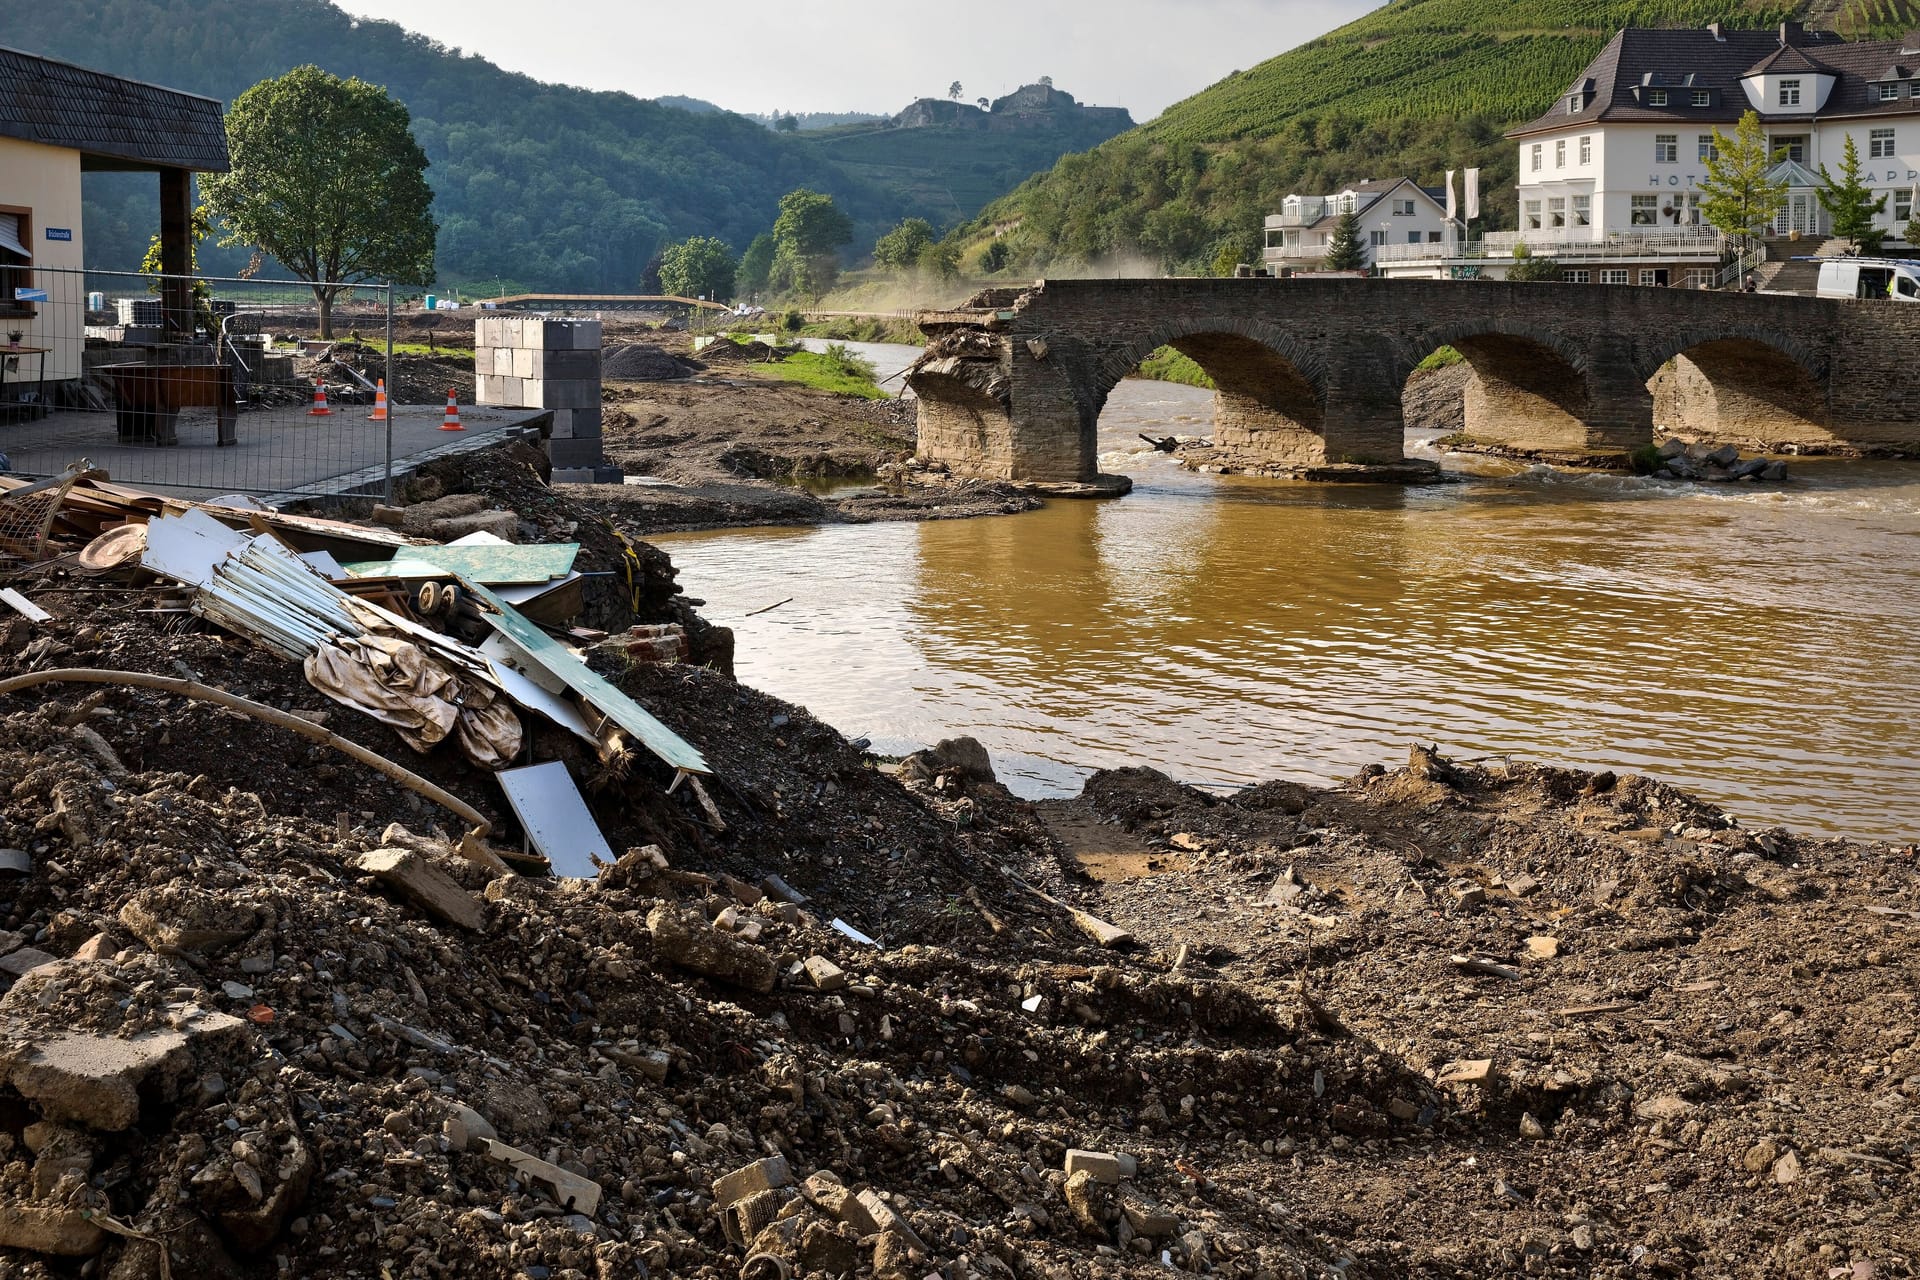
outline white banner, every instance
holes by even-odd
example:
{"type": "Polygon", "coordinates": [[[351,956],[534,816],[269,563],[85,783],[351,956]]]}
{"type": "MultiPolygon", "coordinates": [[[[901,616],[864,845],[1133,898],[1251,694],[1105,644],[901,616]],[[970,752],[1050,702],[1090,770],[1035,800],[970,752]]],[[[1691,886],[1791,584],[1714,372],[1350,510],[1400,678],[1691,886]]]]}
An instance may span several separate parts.
{"type": "Polygon", "coordinates": [[[1455,175],[1455,170],[1447,170],[1445,174],[1445,216],[1450,223],[1456,219],[1457,214],[1454,179],[1455,175]]]}
{"type": "Polygon", "coordinates": [[[1465,201],[1465,219],[1470,222],[1480,216],[1479,197],[1479,178],[1480,170],[1476,168],[1469,168],[1464,171],[1465,201]]]}

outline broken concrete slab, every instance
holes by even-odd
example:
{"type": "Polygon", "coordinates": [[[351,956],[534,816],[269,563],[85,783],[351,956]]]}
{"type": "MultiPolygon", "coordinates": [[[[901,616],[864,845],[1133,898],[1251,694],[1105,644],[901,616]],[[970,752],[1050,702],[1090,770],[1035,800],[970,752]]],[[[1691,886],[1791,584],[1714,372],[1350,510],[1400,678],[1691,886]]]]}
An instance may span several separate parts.
{"type": "Polygon", "coordinates": [[[65,1257],[88,1257],[101,1251],[107,1240],[107,1233],[76,1210],[61,1206],[10,1201],[0,1204],[0,1246],[65,1257]]]}
{"type": "Polygon", "coordinates": [[[229,896],[216,894],[187,885],[173,884],[139,891],[122,906],[118,920],[151,949],[170,948],[189,951],[216,951],[252,935],[259,922],[254,908],[233,901],[229,896]]]}
{"type": "Polygon", "coordinates": [[[824,956],[814,955],[806,960],[803,967],[809,979],[818,990],[825,991],[833,991],[847,986],[845,971],[824,956]]]}
{"type": "Polygon", "coordinates": [[[758,1160],[734,1170],[713,1182],[712,1191],[715,1202],[723,1207],[736,1201],[761,1192],[790,1185],[793,1181],[790,1167],[785,1157],[775,1155],[758,1160]]]}
{"type": "Polygon", "coordinates": [[[130,1128],[139,1118],[142,1095],[173,1102],[199,1073],[198,1060],[204,1054],[232,1056],[247,1043],[247,1022],[223,1013],[195,1011],[182,1017],[179,1026],[151,1031],[125,1039],[70,1032],[0,1050],[0,1078],[39,1107],[47,1118],[73,1122],[99,1131],[116,1132],[130,1128]]]}
{"type": "Polygon", "coordinates": [[[675,966],[763,994],[772,991],[776,975],[775,961],[764,948],[721,932],[702,921],[692,921],[671,904],[661,904],[648,915],[647,924],[657,955],[675,966]]]}
{"type": "Polygon", "coordinates": [[[33,947],[20,947],[0,957],[0,972],[14,978],[22,977],[33,969],[57,962],[57,957],[33,947]]]}
{"type": "Polygon", "coordinates": [[[878,1233],[896,1233],[924,1256],[931,1252],[901,1213],[877,1190],[869,1188],[859,1191],[854,1201],[863,1208],[878,1233]]]}
{"type": "Polygon", "coordinates": [[[1476,1059],[1472,1060],[1458,1060],[1447,1063],[1436,1077],[1436,1084],[1486,1084],[1493,1077],[1493,1059],[1476,1059]]]}
{"type": "Polygon", "coordinates": [[[387,847],[360,854],[349,859],[349,865],[372,876],[382,884],[430,916],[461,928],[478,931],[484,927],[485,916],[483,904],[427,858],[407,849],[387,847]]]}

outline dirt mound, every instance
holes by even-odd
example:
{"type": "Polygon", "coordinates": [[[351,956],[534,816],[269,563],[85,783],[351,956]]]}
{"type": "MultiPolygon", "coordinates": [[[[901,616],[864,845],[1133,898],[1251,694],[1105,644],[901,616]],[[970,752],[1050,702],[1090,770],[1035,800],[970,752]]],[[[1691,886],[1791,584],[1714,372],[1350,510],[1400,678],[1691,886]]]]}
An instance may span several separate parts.
{"type": "Polygon", "coordinates": [[[602,377],[610,381],[666,381],[686,378],[703,366],[698,362],[683,359],[670,354],[655,345],[642,343],[610,346],[603,354],[602,377]]]}
{"type": "Polygon", "coordinates": [[[740,343],[721,338],[700,349],[698,354],[701,361],[710,366],[717,365],[747,363],[763,363],[783,358],[787,352],[758,340],[740,343]]]}

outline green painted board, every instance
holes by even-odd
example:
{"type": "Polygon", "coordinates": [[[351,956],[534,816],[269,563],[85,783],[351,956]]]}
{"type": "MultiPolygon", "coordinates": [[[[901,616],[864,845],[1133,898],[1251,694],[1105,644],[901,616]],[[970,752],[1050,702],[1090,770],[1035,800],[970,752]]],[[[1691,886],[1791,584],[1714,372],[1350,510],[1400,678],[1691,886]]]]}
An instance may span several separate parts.
{"type": "Polygon", "coordinates": [[[391,561],[358,561],[342,566],[350,575],[358,577],[372,576],[421,577],[432,576],[435,570],[487,585],[518,585],[542,583],[563,577],[571,571],[579,550],[579,543],[522,545],[411,546],[398,550],[391,561]]]}
{"type": "Polygon", "coordinates": [[[571,688],[591,710],[599,710],[672,768],[708,776],[713,772],[699,751],[626,696],[485,586],[464,578],[462,582],[486,606],[481,615],[511,646],[525,654],[527,659],[571,688]]]}

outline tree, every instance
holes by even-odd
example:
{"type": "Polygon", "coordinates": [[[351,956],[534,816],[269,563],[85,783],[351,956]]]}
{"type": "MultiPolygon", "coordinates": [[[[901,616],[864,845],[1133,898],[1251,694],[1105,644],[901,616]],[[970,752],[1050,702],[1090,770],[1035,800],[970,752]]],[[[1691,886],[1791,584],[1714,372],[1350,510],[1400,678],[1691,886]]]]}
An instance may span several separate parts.
{"type": "Polygon", "coordinates": [[[222,245],[257,245],[312,285],[318,306],[321,337],[331,337],[332,307],[349,282],[381,277],[408,284],[425,285],[433,280],[436,227],[431,211],[433,194],[426,180],[427,157],[412,134],[409,110],[379,86],[303,66],[253,86],[235,99],[226,119],[231,167],[227,173],[203,175],[200,186],[208,208],[230,228],[222,245]]]}
{"type": "Polygon", "coordinates": [[[1717,127],[1713,131],[1713,151],[1705,162],[1706,173],[1699,185],[1703,196],[1702,215],[1707,223],[1732,238],[1759,234],[1786,205],[1787,183],[1768,176],[1785,152],[1770,150],[1758,114],[1750,110],[1741,115],[1732,140],[1721,134],[1717,127]]]}
{"type": "Polygon", "coordinates": [[[1052,76],[1044,75],[1037,80],[1038,85],[1048,88],[1052,88],[1053,84],[1052,76]]]}
{"type": "Polygon", "coordinates": [[[981,111],[986,111],[990,109],[990,102],[988,98],[983,96],[976,100],[976,104],[981,111]]]}
{"type": "Polygon", "coordinates": [[[665,250],[656,250],[643,266],[638,283],[639,292],[644,295],[660,295],[664,290],[662,272],[665,262],[665,250]]]}
{"type": "Polygon", "coordinates": [[[796,133],[799,128],[798,118],[790,114],[778,116],[775,122],[775,129],[784,133],[796,133]]]}
{"type": "Polygon", "coordinates": [[[951,279],[958,273],[958,251],[955,245],[945,242],[929,242],[921,248],[916,260],[917,267],[926,276],[943,280],[951,279]]]}
{"type": "Polygon", "coordinates": [[[853,240],[852,221],[836,207],[831,197],[802,187],[782,196],[772,234],[775,248],[772,285],[817,298],[831,289],[839,274],[837,248],[853,240]]]}
{"type": "Polygon", "coordinates": [[[1845,134],[1839,181],[1834,180],[1823,162],[1820,166],[1821,185],[1817,190],[1818,199],[1831,217],[1833,235],[1850,241],[1856,253],[1869,256],[1877,255],[1888,232],[1876,224],[1876,217],[1885,211],[1888,196],[1882,195],[1875,199],[1870,188],[1861,181],[1859,157],[1853,135],[1845,134]]]}
{"type": "Polygon", "coordinates": [[[1911,245],[1920,246],[1920,216],[1915,216],[1905,224],[1904,239],[1911,245]]]}
{"type": "Polygon", "coordinates": [[[982,269],[988,273],[994,273],[1003,269],[1007,264],[1010,254],[1004,241],[996,238],[984,250],[980,260],[982,269]]]}
{"type": "Polygon", "coordinates": [[[665,250],[660,271],[661,286],[665,293],[686,297],[700,297],[720,301],[732,298],[735,286],[737,264],[726,244],[717,238],[696,236],[674,245],[665,250]]]}
{"type": "Polygon", "coordinates": [[[1350,211],[1341,215],[1331,233],[1325,265],[1327,270],[1340,271],[1365,270],[1368,265],[1367,250],[1360,240],[1358,216],[1350,211]]]}
{"type": "Polygon", "coordinates": [[[772,234],[764,232],[754,238],[743,253],[736,275],[736,288],[751,298],[756,298],[767,291],[775,252],[772,234]]]}
{"type": "Polygon", "coordinates": [[[956,80],[951,83],[949,88],[948,95],[950,99],[957,101],[962,97],[963,93],[962,83],[956,80]]]}
{"type": "Polygon", "coordinates": [[[1506,275],[1507,281],[1524,282],[1556,282],[1562,279],[1562,270],[1558,260],[1551,256],[1535,257],[1524,241],[1515,244],[1512,254],[1514,260],[1506,275]]]}
{"type": "Polygon", "coordinates": [[[924,218],[907,218],[877,240],[873,249],[873,256],[877,265],[894,269],[903,269],[916,264],[922,253],[936,238],[934,228],[924,218]]]}

